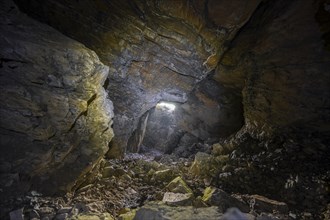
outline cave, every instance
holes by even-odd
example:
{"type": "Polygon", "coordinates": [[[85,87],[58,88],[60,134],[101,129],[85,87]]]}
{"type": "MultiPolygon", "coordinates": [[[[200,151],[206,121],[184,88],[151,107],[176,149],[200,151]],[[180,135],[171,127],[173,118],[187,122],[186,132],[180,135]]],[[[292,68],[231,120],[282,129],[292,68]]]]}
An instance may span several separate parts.
{"type": "Polygon", "coordinates": [[[253,0],[249,1],[199,0],[28,0],[2,0],[0,6],[0,219],[21,220],[33,219],[112,220],[173,220],[215,220],[330,219],[330,5],[329,0],[253,0]]]}

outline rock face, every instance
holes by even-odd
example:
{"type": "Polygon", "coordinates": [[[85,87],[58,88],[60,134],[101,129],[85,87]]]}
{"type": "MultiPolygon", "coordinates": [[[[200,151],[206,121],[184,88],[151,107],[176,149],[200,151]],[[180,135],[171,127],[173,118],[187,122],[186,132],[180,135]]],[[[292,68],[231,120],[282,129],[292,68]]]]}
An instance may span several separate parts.
{"type": "Polygon", "coordinates": [[[230,87],[241,88],[243,93],[244,113],[245,122],[248,129],[261,131],[265,134],[276,132],[298,132],[321,133],[329,137],[330,128],[329,124],[330,116],[329,107],[330,91],[329,93],[330,77],[328,73],[330,64],[329,39],[329,25],[330,14],[327,1],[315,1],[305,0],[289,2],[285,1],[266,2],[260,6],[251,19],[232,43],[230,49],[225,54],[217,68],[215,78],[220,82],[230,87]]]}
{"type": "MultiPolygon", "coordinates": [[[[145,112],[154,107],[159,101],[186,102],[189,93],[194,89],[197,84],[207,78],[216,66],[220,58],[226,49],[226,42],[233,39],[238,30],[246,23],[260,1],[256,0],[243,5],[237,0],[233,2],[221,1],[219,5],[216,1],[187,1],[183,0],[163,1],[144,0],[106,1],[102,0],[78,2],[74,1],[66,2],[58,0],[30,2],[16,0],[23,10],[39,19],[48,23],[62,32],[85,44],[97,52],[104,63],[110,66],[109,83],[108,81],[109,95],[115,106],[114,131],[116,135],[111,145],[110,157],[120,156],[126,150],[127,142],[138,126],[140,118],[145,112]],[[217,13],[217,10],[225,11],[225,15],[217,13]],[[237,14],[238,9],[241,13],[237,14]]],[[[241,113],[233,121],[240,122],[231,126],[232,131],[218,132],[217,136],[225,135],[242,126],[242,111],[237,111],[241,113]]],[[[190,113],[194,113],[188,121],[197,124],[195,113],[206,115],[210,112],[192,107],[190,113]]],[[[232,108],[233,104],[224,102],[217,114],[224,115],[232,108]]],[[[201,102],[205,101],[214,102],[217,109],[217,101],[198,93],[197,97],[201,102]]],[[[214,94],[214,96],[221,96],[226,94],[214,94]]],[[[216,123],[212,123],[211,129],[213,129],[216,123]]],[[[235,92],[240,97],[240,90],[235,92]]],[[[138,149],[135,145],[132,149],[138,149]]]]}
{"type": "Polygon", "coordinates": [[[23,192],[31,187],[49,193],[68,191],[78,185],[82,178],[99,160],[108,151],[108,144],[113,136],[113,132],[111,127],[113,115],[113,106],[102,86],[108,76],[108,67],[102,64],[95,53],[77,42],[64,36],[48,26],[39,23],[20,13],[12,2],[5,1],[1,3],[0,50],[1,64],[0,73],[0,116],[1,120],[0,129],[1,196],[16,195],[9,190],[14,187],[17,193],[23,192]]]}

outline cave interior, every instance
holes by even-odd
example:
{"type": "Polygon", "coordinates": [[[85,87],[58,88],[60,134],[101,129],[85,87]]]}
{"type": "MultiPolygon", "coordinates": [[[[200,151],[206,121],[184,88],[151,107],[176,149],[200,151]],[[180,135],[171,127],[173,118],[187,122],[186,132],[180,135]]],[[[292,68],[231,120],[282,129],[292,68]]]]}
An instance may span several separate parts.
{"type": "Polygon", "coordinates": [[[109,220],[118,219],[122,220],[219,219],[225,220],[330,219],[330,0],[253,0],[249,1],[199,0],[46,0],[2,0],[0,7],[0,218],[14,220],[38,219],[109,220]]]}

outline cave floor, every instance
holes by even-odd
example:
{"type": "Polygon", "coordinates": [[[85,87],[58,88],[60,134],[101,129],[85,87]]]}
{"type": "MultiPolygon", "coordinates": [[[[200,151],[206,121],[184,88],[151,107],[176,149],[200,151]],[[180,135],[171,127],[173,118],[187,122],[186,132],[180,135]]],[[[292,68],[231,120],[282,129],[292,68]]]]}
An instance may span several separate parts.
{"type": "Polygon", "coordinates": [[[10,212],[11,219],[130,219],[227,219],[223,213],[230,207],[239,207],[246,215],[237,210],[229,210],[237,219],[315,219],[311,213],[305,212],[290,210],[286,204],[257,195],[229,194],[219,189],[215,192],[209,189],[217,189],[212,186],[212,180],[198,177],[191,172],[191,168],[194,161],[193,159],[182,158],[172,155],[138,154],[127,154],[124,159],[103,160],[95,179],[86,182],[73,193],[68,193],[62,197],[46,197],[35,191],[31,191],[27,196],[9,200],[3,201],[1,209],[10,212]],[[179,177],[180,181],[176,181],[175,186],[169,187],[179,177]],[[14,218],[18,216],[24,216],[24,218],[14,218]],[[186,194],[192,195],[187,199],[186,194]]]}

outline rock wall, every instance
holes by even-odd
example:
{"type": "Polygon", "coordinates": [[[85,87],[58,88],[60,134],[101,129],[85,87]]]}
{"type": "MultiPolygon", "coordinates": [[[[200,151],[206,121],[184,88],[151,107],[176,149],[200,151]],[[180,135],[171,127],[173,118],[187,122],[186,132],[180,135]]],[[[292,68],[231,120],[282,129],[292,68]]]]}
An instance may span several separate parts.
{"type": "Polygon", "coordinates": [[[242,89],[245,121],[247,128],[251,131],[263,132],[264,136],[269,136],[275,133],[309,133],[330,137],[330,92],[329,88],[330,82],[329,68],[330,64],[329,39],[329,23],[330,17],[329,4],[324,1],[305,1],[266,1],[262,3],[249,22],[239,33],[222,59],[216,70],[215,79],[226,86],[242,89]]]}
{"type": "Polygon", "coordinates": [[[2,1],[0,8],[0,56],[1,60],[0,73],[0,141],[1,197],[14,196],[27,190],[36,189],[49,194],[70,191],[82,181],[83,177],[103,156],[108,151],[108,144],[113,136],[112,126],[113,110],[112,102],[108,99],[103,85],[108,75],[108,67],[102,64],[95,53],[74,40],[68,38],[51,28],[33,20],[21,13],[11,1],[2,1]]]}
{"type": "Polygon", "coordinates": [[[104,0],[88,1],[70,1],[54,0],[48,1],[34,0],[29,2],[17,0],[17,2],[24,11],[58,29],[63,33],[76,39],[96,51],[104,63],[110,66],[109,85],[109,95],[114,104],[115,109],[114,130],[116,135],[113,141],[109,156],[114,157],[122,155],[125,150],[129,138],[138,125],[139,119],[145,112],[152,108],[160,101],[185,102],[188,95],[198,83],[207,77],[216,66],[227,47],[227,42],[234,38],[237,32],[248,20],[260,1],[256,0],[243,4],[239,1],[190,1],[182,0],[164,1],[142,0],[108,1],[104,0]],[[219,9],[223,13],[218,13],[219,9]]]}

